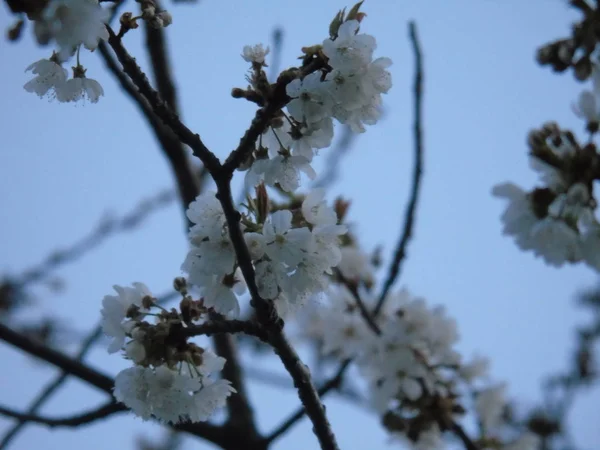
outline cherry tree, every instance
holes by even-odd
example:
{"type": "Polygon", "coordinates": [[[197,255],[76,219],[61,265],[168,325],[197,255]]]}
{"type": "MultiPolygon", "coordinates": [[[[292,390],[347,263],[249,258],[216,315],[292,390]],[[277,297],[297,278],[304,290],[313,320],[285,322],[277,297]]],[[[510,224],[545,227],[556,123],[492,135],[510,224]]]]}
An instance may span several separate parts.
{"type": "MultiPolygon", "coordinates": [[[[328,199],[327,189],[339,156],[350,149],[353,136],[374,132],[387,107],[386,94],[393,88],[390,58],[377,52],[377,31],[369,28],[368,1],[327,12],[332,17],[320,40],[298,49],[298,65],[279,70],[281,33],[276,33],[272,43],[251,43],[238,50],[248,69],[243,87],[232,87],[231,96],[253,106],[254,115],[235,149],[222,159],[202,140],[202,130],[181,119],[165,44],[165,33],[178,25],[166,7],[155,1],[38,0],[5,0],[16,21],[7,34],[12,41],[24,39],[23,30],[31,27],[35,41],[50,53],[25,68],[29,77],[22,92],[56,103],[87,104],[80,114],[118,94],[103,88],[103,77],[113,76],[149,124],[175,176],[176,190],[162,191],[125,216],[108,220],[81,240],[19,277],[5,277],[0,292],[0,338],[7,344],[62,371],[26,411],[0,405],[0,414],[17,422],[0,444],[4,449],[27,423],[56,427],[82,427],[113,415],[128,414],[159,424],[170,432],[165,444],[140,443],[140,448],[175,448],[183,434],[228,450],[270,448],[305,416],[311,421],[315,448],[333,450],[341,448],[322,398],[334,390],[378,418],[393,447],[426,450],[460,447],[469,450],[523,450],[572,448],[564,417],[576,391],[595,382],[593,354],[600,327],[581,328],[572,371],[553,377],[545,389],[558,399],[522,412],[514,410],[509,384],[492,381],[493,368],[484,356],[467,357],[458,350],[459,329],[449,310],[398,284],[415,227],[424,163],[423,103],[426,67],[416,23],[407,24],[414,61],[412,88],[414,163],[404,223],[390,260],[385,265],[378,252],[365,249],[350,217],[351,198],[328,199]],[[58,266],[75,260],[113,235],[136,229],[151,213],[175,201],[183,211],[188,245],[167,295],[150,291],[147,280],[133,280],[127,285],[107,286],[105,297],[97,299],[99,325],[85,339],[78,354],[72,357],[51,342],[58,324],[51,322],[24,325],[14,318],[14,311],[27,309],[27,287],[58,266]],[[268,354],[281,363],[302,405],[270,431],[260,432],[246,386],[247,369],[242,352],[268,354]],[[39,409],[70,376],[106,393],[104,404],[67,417],[46,417],[39,409]],[[113,379],[82,360],[96,343],[128,363],[113,379]],[[152,76],[128,49],[128,41],[143,32],[146,36],[152,76]],[[93,56],[103,59],[109,73],[92,73],[84,62],[93,56]],[[311,348],[315,360],[310,365],[297,349],[302,346],[311,348]],[[315,168],[317,159],[332,157],[321,174],[315,168]],[[243,179],[240,196],[232,187],[234,177],[243,179]]],[[[572,0],[570,4],[584,16],[569,36],[538,48],[538,62],[559,72],[570,71],[586,86],[573,105],[573,113],[581,119],[583,132],[567,130],[556,123],[545,123],[530,132],[527,142],[532,170],[539,175],[539,184],[529,190],[499,179],[491,194],[507,202],[501,218],[503,230],[525,252],[532,252],[542,263],[557,267],[582,263],[597,272],[600,268],[600,224],[596,216],[595,181],[600,178],[600,158],[594,140],[600,128],[600,62],[595,50],[600,34],[600,3],[572,0]]],[[[592,292],[582,298],[597,317],[600,312],[598,295],[592,292]]]]}

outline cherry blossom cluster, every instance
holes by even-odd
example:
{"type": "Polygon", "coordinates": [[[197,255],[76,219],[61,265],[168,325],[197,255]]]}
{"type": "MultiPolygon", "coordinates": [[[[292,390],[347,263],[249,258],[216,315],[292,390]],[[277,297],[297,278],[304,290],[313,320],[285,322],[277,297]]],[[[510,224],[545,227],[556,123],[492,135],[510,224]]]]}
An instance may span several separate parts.
{"type": "Polygon", "coordinates": [[[128,407],[138,416],[147,421],[152,417],[165,422],[176,423],[183,421],[206,421],[217,408],[224,406],[227,397],[235,392],[228,381],[223,379],[215,380],[210,376],[222,371],[226,359],[217,356],[211,351],[188,341],[184,329],[205,318],[208,311],[201,300],[193,300],[187,293],[184,282],[176,280],[179,289],[184,296],[179,309],[166,310],[160,306],[143,283],[134,283],[132,287],[113,286],[118,295],[105,295],[102,304],[102,329],[112,340],[108,348],[109,353],[121,352],[135,365],[120,372],[115,378],[114,397],[128,407]]]}
{"type": "MultiPolygon", "coordinates": [[[[38,43],[44,45],[54,41],[58,50],[49,58],[36,61],[26,68],[26,72],[30,71],[36,76],[24,85],[25,91],[62,102],[75,102],[86,99],[95,104],[104,93],[103,88],[97,80],[87,77],[85,67],[80,64],[80,54],[82,47],[92,52],[97,48],[100,42],[108,39],[109,35],[106,27],[111,15],[110,10],[99,5],[98,0],[49,0],[38,4],[32,11],[27,11],[28,16],[34,21],[34,30],[38,43]],[[76,53],[76,64],[72,68],[72,77],[69,79],[69,72],[61,66],[76,53]]],[[[142,15],[135,17],[130,13],[124,13],[121,18],[121,36],[125,31],[138,27],[137,19],[145,20],[149,25],[158,28],[167,26],[173,21],[168,11],[157,11],[153,0],[140,0],[142,15]]]]}
{"type": "MultiPolygon", "coordinates": [[[[345,17],[338,15],[330,27],[330,36],[319,45],[304,49],[306,58],[313,57],[324,62],[319,69],[291,81],[286,87],[286,93],[289,98],[285,111],[281,110],[271,121],[252,156],[246,178],[246,185],[250,188],[263,181],[270,186],[278,186],[286,192],[292,192],[299,188],[301,172],[313,180],[317,174],[310,165],[317,150],[329,147],[332,141],[334,128],[333,119],[351,127],[353,131],[361,133],[365,131],[365,124],[370,125],[376,124],[381,115],[382,94],[387,93],[392,84],[390,71],[386,70],[393,62],[385,57],[374,59],[376,41],[373,36],[359,32],[364,14],[359,12],[360,3],[345,17]]],[[[262,69],[269,50],[261,45],[245,47],[242,56],[247,61],[252,63],[252,72],[248,79],[250,86],[247,91],[234,90],[234,95],[257,101],[269,91],[269,84],[262,69]]]]}
{"type": "MultiPolygon", "coordinates": [[[[466,413],[466,406],[470,406],[481,425],[478,443],[482,449],[507,450],[537,450],[538,440],[533,434],[507,435],[503,421],[506,400],[503,389],[488,385],[478,389],[479,384],[487,378],[488,363],[483,357],[464,363],[454,347],[459,339],[455,321],[447,316],[443,307],[429,307],[424,299],[412,296],[406,289],[389,295],[382,309],[374,319],[374,325],[369,324],[355,297],[346,286],[338,285],[329,289],[326,302],[313,305],[305,316],[302,329],[305,336],[320,343],[323,355],[332,355],[342,360],[350,359],[354,361],[362,378],[368,386],[369,405],[382,417],[382,422],[393,438],[418,450],[444,448],[443,432],[450,429],[452,424],[466,413]],[[471,392],[476,399],[471,406],[461,403],[471,392]]],[[[360,295],[366,307],[371,311],[376,302],[368,290],[361,290],[360,295]]],[[[370,269],[363,265],[357,279],[368,277],[370,269]]]]}
{"type": "MultiPolygon", "coordinates": [[[[307,298],[325,290],[333,267],[337,266],[341,259],[339,238],[346,232],[346,226],[338,224],[337,213],[325,203],[323,190],[315,190],[307,195],[297,208],[277,208],[271,204],[265,187],[261,184],[256,189],[256,199],[249,198],[248,212],[242,218],[244,236],[255,270],[257,287],[261,298],[274,301],[281,312],[304,303],[307,298]]],[[[217,312],[235,317],[239,315],[240,308],[237,296],[244,293],[245,285],[238,273],[238,264],[223,210],[214,192],[206,192],[190,204],[187,215],[193,224],[189,233],[191,248],[182,266],[188,277],[189,283],[199,288],[206,306],[213,308],[217,312]]]]}
{"type": "MultiPolygon", "coordinates": [[[[558,267],[566,263],[584,262],[596,270],[600,270],[600,225],[595,215],[597,204],[593,192],[594,182],[600,175],[600,157],[593,141],[581,145],[571,132],[562,130],[555,123],[549,123],[539,130],[532,131],[529,137],[530,165],[539,175],[542,185],[528,192],[510,182],[494,186],[493,195],[509,200],[508,205],[502,216],[504,233],[513,237],[520,248],[544,259],[547,264],[558,267]]],[[[587,120],[588,129],[595,133],[598,124],[597,119],[591,116],[591,91],[581,95],[576,111],[587,120]]]]}

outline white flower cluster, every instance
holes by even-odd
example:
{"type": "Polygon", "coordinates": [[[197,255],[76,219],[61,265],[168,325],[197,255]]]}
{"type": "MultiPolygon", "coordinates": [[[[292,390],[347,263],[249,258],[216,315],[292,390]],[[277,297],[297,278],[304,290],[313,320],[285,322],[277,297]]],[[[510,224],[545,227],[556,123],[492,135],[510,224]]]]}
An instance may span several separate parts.
{"type": "Polygon", "coordinates": [[[109,19],[110,12],[100,6],[97,0],[50,0],[44,8],[35,19],[35,32],[38,42],[45,44],[54,39],[59,51],[53,54],[50,59],[43,59],[31,64],[25,71],[30,71],[36,76],[24,85],[25,90],[41,97],[47,96],[62,102],[75,102],[85,98],[94,104],[104,93],[102,87],[98,82],[85,76],[86,69],[79,62],[79,51],[82,46],[91,51],[96,49],[100,41],[108,39],[109,35],[105,25],[109,19]],[[68,72],[61,66],[77,51],[77,64],[73,68],[73,77],[69,80],[68,72]]]}
{"type": "MultiPolygon", "coordinates": [[[[382,94],[388,92],[392,84],[390,73],[386,70],[392,63],[389,58],[372,59],[377,42],[373,36],[359,33],[359,20],[348,20],[340,25],[335,39],[325,39],[322,44],[322,53],[327,59],[327,70],[318,70],[307,75],[302,79],[298,78],[287,84],[286,91],[291,100],[288,104],[284,119],[268,128],[258,145],[267,151],[259,154],[246,175],[246,186],[252,187],[262,180],[268,185],[273,186],[277,184],[286,192],[294,192],[300,185],[300,172],[305,174],[312,180],[316,175],[310,164],[316,151],[330,146],[333,138],[333,119],[350,126],[354,132],[365,132],[365,124],[374,125],[381,116],[382,94]]],[[[243,56],[244,60],[263,63],[267,53],[262,46],[245,46],[243,56]]]]}
{"type": "MultiPolygon", "coordinates": [[[[346,227],[337,223],[336,212],[324,203],[324,191],[316,190],[307,195],[296,215],[287,209],[275,211],[263,219],[257,217],[254,222],[248,217],[244,218],[244,235],[255,269],[257,287],[262,298],[276,300],[278,307],[285,308],[300,304],[308,297],[323,291],[329,285],[327,276],[340,261],[339,237],[346,232],[346,227]]],[[[200,288],[206,307],[212,307],[216,312],[236,317],[241,309],[237,297],[246,289],[240,277],[236,275],[238,269],[236,257],[222,208],[213,191],[200,196],[190,205],[186,215],[194,224],[189,233],[189,239],[192,246],[182,266],[190,283],[200,288]]]]}
{"type": "MultiPolygon", "coordinates": [[[[375,332],[363,317],[355,299],[345,287],[330,288],[327,303],[313,307],[304,318],[302,333],[320,342],[322,352],[327,355],[334,355],[341,360],[351,359],[356,362],[360,373],[368,385],[370,404],[382,417],[392,437],[413,448],[421,450],[436,450],[444,447],[442,432],[435,417],[453,417],[456,421],[466,410],[455,400],[473,389],[474,382],[487,377],[487,360],[478,358],[464,364],[454,348],[458,340],[456,322],[447,316],[443,307],[429,308],[423,298],[414,297],[405,290],[390,295],[379,315],[374,319],[379,331],[375,332]]],[[[529,433],[516,437],[500,436],[502,413],[506,402],[502,391],[493,387],[481,390],[473,409],[482,426],[480,441],[485,442],[492,438],[497,450],[537,450],[537,439],[529,433]]],[[[363,290],[361,296],[369,309],[376,302],[363,290]]]]}
{"type": "Polygon", "coordinates": [[[30,71],[37,76],[24,85],[24,89],[29,92],[34,93],[41,97],[47,96],[60,102],[76,102],[85,98],[94,103],[98,102],[99,98],[104,95],[103,89],[98,81],[86,77],[84,68],[79,65],[73,67],[73,78],[68,79],[68,72],[58,63],[56,58],[43,59],[33,63],[27,67],[26,71],[30,71]]]}
{"type": "Polygon", "coordinates": [[[480,429],[480,440],[489,443],[501,442],[501,445],[484,445],[482,450],[538,450],[540,447],[540,439],[533,433],[526,431],[516,436],[503,437],[507,425],[505,413],[507,405],[507,401],[505,392],[506,388],[505,384],[500,384],[489,386],[477,392],[475,397],[474,406],[480,429]]]}
{"type": "Polygon", "coordinates": [[[76,50],[81,45],[90,50],[95,50],[101,40],[107,40],[109,35],[105,25],[110,18],[110,12],[100,6],[97,0],[50,0],[35,22],[35,32],[39,43],[47,43],[51,40],[55,41],[59,49],[59,58],[63,61],[71,57],[76,50]]]}
{"type": "Polygon", "coordinates": [[[113,354],[121,350],[135,365],[120,372],[115,379],[114,397],[144,420],[154,417],[161,421],[175,423],[188,420],[194,422],[207,420],[216,409],[224,406],[227,397],[235,392],[226,379],[214,380],[209,376],[222,370],[226,360],[208,350],[186,342],[184,338],[178,337],[177,332],[183,328],[182,316],[174,310],[169,312],[163,309],[161,314],[151,313],[152,308],[160,309],[144,284],[135,282],[132,287],[114,286],[117,296],[105,295],[102,304],[102,328],[105,334],[112,338],[108,351],[113,354]],[[158,323],[152,324],[144,320],[151,316],[158,316],[158,323]]]}
{"type": "Polygon", "coordinates": [[[540,132],[533,132],[531,140],[538,142],[532,149],[531,165],[539,174],[544,186],[527,192],[512,183],[506,183],[495,186],[492,191],[494,195],[508,200],[508,205],[502,216],[504,234],[513,236],[520,249],[531,251],[537,256],[543,258],[547,264],[558,267],[567,262],[571,263],[584,262],[596,270],[600,270],[600,226],[594,214],[596,203],[593,197],[592,184],[586,168],[596,156],[587,148],[580,148],[571,135],[560,131],[555,125],[549,124],[540,132]]]}

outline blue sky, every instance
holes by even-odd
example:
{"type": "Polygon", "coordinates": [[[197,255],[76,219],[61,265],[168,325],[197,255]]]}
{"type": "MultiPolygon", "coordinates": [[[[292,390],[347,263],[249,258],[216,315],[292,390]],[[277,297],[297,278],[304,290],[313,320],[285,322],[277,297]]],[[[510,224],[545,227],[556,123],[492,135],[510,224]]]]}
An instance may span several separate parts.
{"type": "MultiPolygon", "coordinates": [[[[562,0],[464,0],[446,1],[370,0],[363,6],[368,15],[362,29],[378,38],[377,56],[392,57],[394,86],[385,99],[388,113],[382,122],[359,137],[351,154],[341,163],[341,178],[329,195],[341,194],[352,200],[351,217],[367,250],[383,244],[387,257],[398,237],[408,193],[412,160],[411,105],[413,58],[407,37],[407,22],[413,18],[418,23],[425,59],[425,175],[415,234],[400,284],[434,304],[444,304],[459,323],[462,350],[467,356],[477,352],[492,357],[494,380],[509,382],[510,392],[530,406],[539,398],[539,384],[544,375],[565,368],[573,342],[573,328],[586,318],[575,310],[572,298],[577,291],[594,283],[597,275],[584,266],[555,269],[518,250],[511,240],[502,236],[499,217],[504,204],[490,195],[493,184],[510,180],[529,188],[537,182],[527,163],[526,132],[550,119],[581,133],[582,125],[569,108],[581,89],[570,74],[557,75],[533,62],[537,46],[567,34],[574,15],[562,0]]],[[[97,105],[60,104],[41,100],[21,88],[30,77],[22,71],[32,62],[49,55],[49,50],[35,47],[29,29],[19,44],[0,44],[2,109],[0,169],[0,206],[3,211],[0,272],[16,274],[90,230],[106,210],[124,213],[142,198],[172,184],[171,173],[149,130],[94,54],[81,55],[89,76],[102,82],[106,94],[97,105]]],[[[178,4],[169,8],[175,22],[167,30],[184,120],[220,158],[234,148],[253,116],[254,106],[228,96],[232,86],[244,87],[247,65],[240,56],[243,45],[269,41],[273,26],[285,28],[283,66],[294,65],[301,47],[321,42],[336,11],[347,4],[336,1],[283,2],[274,0],[218,2],[206,0],[196,4],[178,4]]],[[[140,232],[115,238],[74,265],[57,272],[68,282],[66,292],[58,295],[42,290],[33,314],[55,314],[76,331],[84,331],[98,320],[101,299],[114,285],[143,280],[156,294],[167,291],[178,271],[186,250],[179,206],[174,205],[150,218],[140,232]]],[[[129,448],[135,432],[156,433],[158,427],[124,416],[74,432],[31,427],[12,445],[15,450],[38,448],[129,448]]],[[[387,448],[387,439],[376,418],[337,399],[327,400],[328,411],[342,449],[387,448]]],[[[9,370],[0,371],[0,397],[8,406],[23,407],[50,376],[50,370],[0,345],[0,354],[9,370]]],[[[299,404],[293,392],[270,389],[253,382],[251,393],[265,432],[299,404]]],[[[585,450],[600,442],[600,432],[592,420],[600,398],[597,391],[578,398],[570,421],[577,441],[585,450]]],[[[94,406],[102,397],[74,380],[43,411],[49,414],[65,414],[94,406]]],[[[316,442],[305,421],[275,447],[288,450],[316,448],[316,442]]],[[[90,357],[91,364],[115,375],[127,363],[98,349],[90,357]]],[[[148,67],[140,33],[131,32],[124,41],[143,67],[148,67]]],[[[0,25],[4,30],[10,23],[9,14],[0,14],[0,25]]],[[[0,432],[10,425],[0,418],[0,432]]],[[[209,448],[189,442],[187,448],[209,448]]],[[[277,360],[268,365],[279,371],[277,360]]]]}

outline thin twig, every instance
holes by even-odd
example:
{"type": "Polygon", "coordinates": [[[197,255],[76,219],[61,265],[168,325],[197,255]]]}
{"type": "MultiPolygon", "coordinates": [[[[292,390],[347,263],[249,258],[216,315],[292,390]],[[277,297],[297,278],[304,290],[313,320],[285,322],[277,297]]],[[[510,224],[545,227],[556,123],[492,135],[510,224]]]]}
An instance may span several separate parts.
{"type": "Polygon", "coordinates": [[[415,59],[414,98],[414,123],[413,127],[414,139],[414,152],[415,158],[413,171],[411,195],[406,211],[403,232],[396,248],[390,269],[377,303],[372,313],[376,317],[383,306],[389,292],[398,277],[400,273],[402,263],[406,256],[406,252],[407,246],[412,236],[415,219],[423,169],[423,155],[424,151],[422,125],[423,81],[424,77],[421,46],[418,38],[416,26],[415,22],[409,22],[409,33],[414,53],[415,59]]]}
{"type": "Polygon", "coordinates": [[[374,316],[369,310],[363,301],[358,291],[357,285],[344,277],[342,273],[337,269],[335,269],[335,275],[342,283],[348,290],[354,298],[355,302],[359,309],[363,318],[371,330],[377,335],[381,335],[381,330],[375,321],[374,316]]]}
{"type": "Polygon", "coordinates": [[[143,199],[131,210],[120,217],[110,218],[106,220],[100,220],[96,227],[84,237],[79,239],[67,248],[55,250],[48,255],[42,262],[26,270],[20,275],[9,281],[19,289],[23,289],[33,284],[47,279],[52,273],[63,265],[74,262],[92,250],[98,247],[109,238],[120,233],[129,232],[135,229],[152,214],[169,205],[175,197],[170,189],[163,189],[148,199],[143,199]]]}
{"type": "Polygon", "coordinates": [[[57,427],[76,427],[94,422],[100,419],[106,418],[114,414],[128,410],[125,406],[111,401],[100,407],[87,412],[62,418],[50,418],[27,413],[21,413],[5,407],[0,406],[0,414],[9,417],[17,419],[21,422],[27,422],[45,425],[52,428],[57,427]]]}

